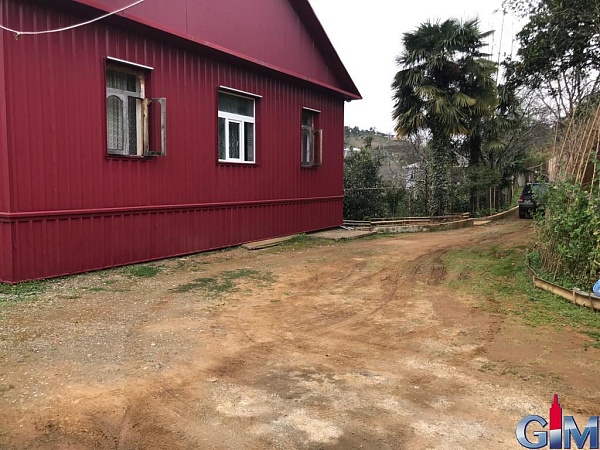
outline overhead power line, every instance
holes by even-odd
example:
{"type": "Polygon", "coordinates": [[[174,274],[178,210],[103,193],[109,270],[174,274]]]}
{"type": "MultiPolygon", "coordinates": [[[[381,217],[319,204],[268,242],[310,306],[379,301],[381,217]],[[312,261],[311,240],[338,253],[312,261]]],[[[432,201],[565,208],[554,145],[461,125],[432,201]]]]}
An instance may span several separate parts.
{"type": "Polygon", "coordinates": [[[23,35],[35,35],[55,33],[66,31],[80,27],[85,26],[113,15],[131,8],[145,1],[146,0],[139,0],[129,5],[124,7],[101,16],[85,22],[77,24],[62,28],[49,30],[35,31],[18,31],[2,25],[0,25],[0,29],[10,32],[14,34],[16,39],[23,35]]]}

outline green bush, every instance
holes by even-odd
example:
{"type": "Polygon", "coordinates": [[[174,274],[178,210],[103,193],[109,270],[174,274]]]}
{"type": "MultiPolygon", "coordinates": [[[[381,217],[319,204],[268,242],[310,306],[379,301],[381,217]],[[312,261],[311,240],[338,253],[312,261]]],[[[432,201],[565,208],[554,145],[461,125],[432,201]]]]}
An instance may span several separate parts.
{"type": "Polygon", "coordinates": [[[354,220],[361,220],[384,215],[385,209],[383,193],[384,191],[384,184],[379,174],[379,170],[381,166],[381,160],[370,151],[360,151],[352,154],[344,160],[344,186],[345,190],[344,205],[344,218],[354,220]]]}
{"type": "Polygon", "coordinates": [[[540,269],[553,280],[563,280],[569,284],[575,285],[585,290],[589,290],[598,277],[598,273],[600,266],[600,196],[590,188],[568,181],[552,185],[542,203],[546,205],[545,212],[538,213],[535,217],[537,229],[539,260],[540,269]]]}

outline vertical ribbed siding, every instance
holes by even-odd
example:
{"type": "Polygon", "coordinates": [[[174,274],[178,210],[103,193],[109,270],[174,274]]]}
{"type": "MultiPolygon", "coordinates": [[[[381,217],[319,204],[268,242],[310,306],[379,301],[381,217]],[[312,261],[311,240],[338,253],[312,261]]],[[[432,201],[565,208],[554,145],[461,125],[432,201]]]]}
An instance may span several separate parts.
{"type": "MultiPolygon", "coordinates": [[[[11,281],[59,275],[212,249],[265,238],[341,225],[342,200],[302,201],[298,199],[323,198],[343,195],[343,99],[289,83],[281,78],[226,63],[100,23],[60,34],[4,39],[6,83],[10,137],[13,212],[35,214],[35,220],[18,219],[11,244],[16,248],[13,278],[5,278],[0,265],[0,279],[11,281]],[[106,157],[105,80],[105,58],[110,56],[150,66],[148,96],[167,97],[168,157],[143,160],[111,159],[106,157]],[[257,165],[217,165],[217,91],[219,84],[260,95],[257,104],[257,165]],[[319,110],[323,131],[323,167],[312,169],[300,168],[300,138],[302,106],[319,110]],[[148,212],[106,214],[104,208],[148,207],[148,212]],[[53,211],[74,211],[74,216],[44,217],[53,211]],[[239,202],[239,206],[201,206],[239,202]],[[158,208],[172,205],[173,211],[158,208]]],[[[24,29],[54,28],[81,20],[28,2],[7,1],[2,4],[11,25],[24,29]]]]}
{"type": "Polygon", "coordinates": [[[4,222],[0,218],[0,281],[10,281],[14,280],[13,267],[13,251],[11,231],[12,224],[4,222]]]}
{"type": "MultiPolygon", "coordinates": [[[[6,67],[4,51],[4,41],[7,35],[6,33],[0,31],[0,212],[10,212],[9,173],[8,148],[7,115],[6,92],[5,79],[5,73],[6,67]]],[[[0,3],[0,24],[4,20],[5,14],[5,5],[0,3]]]]}
{"type": "MultiPolygon", "coordinates": [[[[8,152],[7,111],[6,98],[5,75],[6,63],[5,65],[4,47],[5,33],[0,32],[0,214],[10,212],[10,178],[8,152]]],[[[0,280],[9,280],[13,278],[13,272],[11,224],[3,221],[0,217],[0,280]]],[[[0,23],[4,22],[6,5],[0,2],[0,23]]]]}
{"type": "MultiPolygon", "coordinates": [[[[330,86],[339,86],[341,73],[333,73],[329,65],[335,64],[338,72],[341,64],[322,30],[314,30],[321,27],[316,18],[308,24],[305,16],[314,14],[309,5],[299,6],[306,0],[228,0],[224,1],[210,0],[155,0],[135,6],[124,14],[129,17],[165,30],[174,32],[201,42],[207,42],[257,61],[263,61],[272,66],[313,79],[330,86]],[[303,21],[299,14],[304,10],[303,21]]],[[[75,2],[102,8],[108,12],[123,7],[122,0],[75,0],[75,2]]],[[[348,83],[346,79],[346,89],[355,88],[348,83]]],[[[347,73],[343,73],[342,78],[348,77],[347,73]]]]}
{"type": "MultiPolygon", "coordinates": [[[[341,161],[338,157],[344,144],[340,137],[343,101],[291,85],[279,79],[264,76],[210,59],[189,51],[167,46],[115,29],[89,26],[71,32],[7,40],[8,98],[12,113],[9,118],[13,149],[18,153],[16,167],[16,211],[39,211],[181,203],[203,203],[334,195],[340,195],[341,161]],[[104,61],[107,55],[155,67],[150,76],[150,96],[165,96],[168,101],[169,156],[145,161],[106,159],[104,61]],[[259,94],[257,128],[257,166],[216,166],[216,95],[219,84],[259,94]],[[320,110],[324,136],[325,159],[322,170],[300,170],[300,116],[303,105],[320,110]]],[[[19,26],[24,28],[39,27],[41,18],[45,18],[44,26],[61,26],[56,13],[13,2],[11,18],[20,17],[19,26]]]]}

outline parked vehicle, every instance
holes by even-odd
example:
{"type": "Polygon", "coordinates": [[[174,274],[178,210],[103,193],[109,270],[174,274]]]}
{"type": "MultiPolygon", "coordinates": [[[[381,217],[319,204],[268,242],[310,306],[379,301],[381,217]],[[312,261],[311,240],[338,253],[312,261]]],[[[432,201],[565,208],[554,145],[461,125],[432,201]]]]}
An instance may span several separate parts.
{"type": "Polygon", "coordinates": [[[548,186],[547,183],[527,183],[523,188],[523,190],[518,202],[519,212],[519,217],[521,218],[532,217],[536,211],[543,209],[543,199],[547,191],[548,186]]]}

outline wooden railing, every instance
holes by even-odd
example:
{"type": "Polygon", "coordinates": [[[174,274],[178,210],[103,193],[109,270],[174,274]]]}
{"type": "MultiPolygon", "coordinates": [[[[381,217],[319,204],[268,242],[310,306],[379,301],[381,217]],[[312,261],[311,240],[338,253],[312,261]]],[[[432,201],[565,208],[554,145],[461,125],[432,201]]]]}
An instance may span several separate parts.
{"type": "Polygon", "coordinates": [[[467,211],[466,213],[461,213],[439,216],[417,217],[405,217],[383,218],[373,218],[367,221],[345,220],[343,221],[343,225],[348,228],[365,229],[370,229],[374,227],[389,227],[415,225],[428,225],[469,219],[470,215],[467,211]]]}

